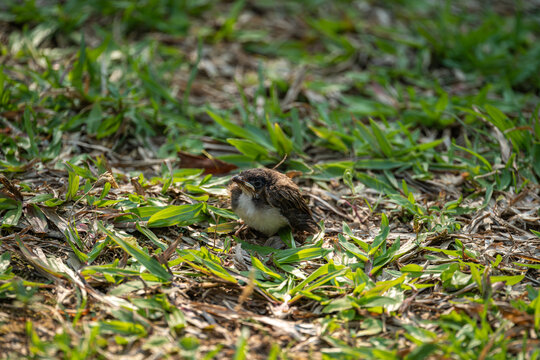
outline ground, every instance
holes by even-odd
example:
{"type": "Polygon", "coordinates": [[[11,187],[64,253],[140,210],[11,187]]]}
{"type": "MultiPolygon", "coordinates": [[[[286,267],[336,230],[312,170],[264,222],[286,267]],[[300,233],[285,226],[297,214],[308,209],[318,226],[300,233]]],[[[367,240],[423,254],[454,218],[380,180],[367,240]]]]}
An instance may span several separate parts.
{"type": "Polygon", "coordinates": [[[536,359],[540,354],[540,124],[538,119],[540,88],[539,1],[515,2],[287,1],[206,1],[172,2],[163,0],[110,2],[6,0],[0,8],[0,358],[108,359],[112,358],[263,359],[536,359]],[[300,233],[280,232],[284,246],[264,247],[267,239],[249,231],[236,232],[242,224],[231,210],[227,187],[232,176],[244,168],[275,167],[295,180],[318,221],[320,232],[300,243],[300,233]]]}

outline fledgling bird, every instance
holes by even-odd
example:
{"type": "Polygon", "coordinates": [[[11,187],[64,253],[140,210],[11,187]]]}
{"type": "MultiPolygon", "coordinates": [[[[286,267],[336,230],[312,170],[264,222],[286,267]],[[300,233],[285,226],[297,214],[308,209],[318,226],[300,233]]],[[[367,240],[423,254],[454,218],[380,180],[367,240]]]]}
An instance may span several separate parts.
{"type": "Polygon", "coordinates": [[[287,176],[275,170],[260,168],[247,170],[232,178],[232,182],[230,188],[232,209],[248,226],[268,236],[275,234],[278,230],[289,225],[294,231],[304,231],[312,234],[319,231],[311,211],[305,202],[297,185],[287,176]]]}

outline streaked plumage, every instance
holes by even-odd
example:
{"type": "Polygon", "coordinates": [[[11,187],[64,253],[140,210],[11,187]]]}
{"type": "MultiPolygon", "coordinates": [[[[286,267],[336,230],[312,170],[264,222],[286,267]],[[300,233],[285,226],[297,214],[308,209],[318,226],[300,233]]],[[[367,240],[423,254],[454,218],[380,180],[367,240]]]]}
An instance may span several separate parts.
{"type": "Polygon", "coordinates": [[[311,211],[305,202],[297,185],[287,176],[275,170],[261,168],[244,171],[237,176],[233,177],[230,188],[232,209],[248,226],[269,236],[275,234],[279,229],[288,225],[295,231],[304,231],[310,233],[317,233],[317,227],[311,211]]]}

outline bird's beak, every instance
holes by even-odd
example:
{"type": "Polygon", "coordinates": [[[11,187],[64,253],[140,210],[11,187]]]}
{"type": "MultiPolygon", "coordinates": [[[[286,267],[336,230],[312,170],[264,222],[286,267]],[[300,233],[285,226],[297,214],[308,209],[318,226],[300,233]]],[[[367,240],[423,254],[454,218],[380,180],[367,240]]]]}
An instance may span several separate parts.
{"type": "Polygon", "coordinates": [[[254,194],[256,193],[255,189],[253,185],[242,178],[243,177],[238,176],[234,176],[232,179],[232,181],[239,185],[242,190],[250,193],[254,194]]]}

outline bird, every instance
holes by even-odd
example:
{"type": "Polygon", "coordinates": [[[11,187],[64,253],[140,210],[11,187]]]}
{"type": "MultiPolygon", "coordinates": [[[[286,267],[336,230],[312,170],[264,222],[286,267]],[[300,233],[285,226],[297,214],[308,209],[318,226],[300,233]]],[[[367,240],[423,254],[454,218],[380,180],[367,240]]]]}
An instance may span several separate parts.
{"type": "Polygon", "coordinates": [[[233,177],[229,187],[232,209],[244,222],[247,226],[267,236],[272,236],[282,228],[289,226],[294,230],[313,234],[319,231],[310,209],[304,200],[298,186],[287,176],[276,170],[264,168],[256,168],[254,169],[246,170],[233,177]]]}

